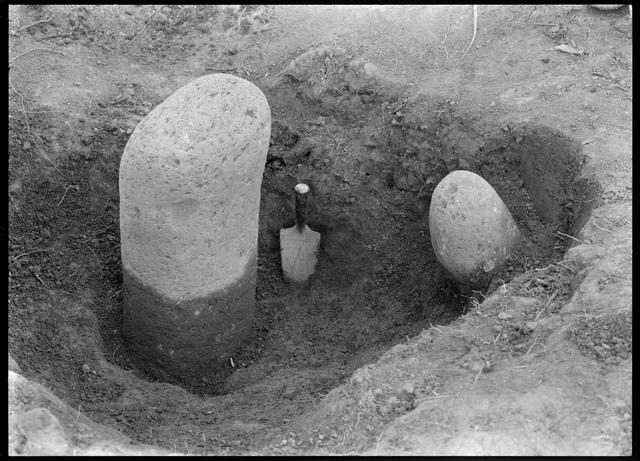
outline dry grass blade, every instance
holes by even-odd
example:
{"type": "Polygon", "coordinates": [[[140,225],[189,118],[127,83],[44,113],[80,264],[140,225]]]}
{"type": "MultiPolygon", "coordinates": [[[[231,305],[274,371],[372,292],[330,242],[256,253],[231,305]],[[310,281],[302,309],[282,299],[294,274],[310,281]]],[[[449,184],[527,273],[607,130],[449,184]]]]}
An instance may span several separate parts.
{"type": "Polygon", "coordinates": [[[593,225],[600,230],[610,233],[611,233],[611,230],[603,228],[596,223],[594,222],[592,222],[593,225]]]}
{"type": "Polygon", "coordinates": [[[17,90],[12,83],[10,79],[9,80],[9,84],[11,88],[20,98],[21,106],[28,134],[30,134],[30,126],[28,117],[26,109],[24,103],[24,99],[23,95],[19,92],[17,90]]]}
{"type": "Polygon", "coordinates": [[[465,57],[473,44],[475,40],[477,32],[477,25],[478,9],[478,5],[474,5],[474,27],[472,39],[469,45],[463,55],[456,61],[456,65],[465,57]]]}
{"type": "Polygon", "coordinates": [[[111,103],[111,105],[114,105],[119,103],[125,100],[129,97],[128,95],[124,95],[122,96],[111,103]]]}
{"type": "Polygon", "coordinates": [[[442,41],[440,47],[441,48],[443,49],[446,55],[446,59],[448,62],[449,56],[448,51],[445,45],[450,29],[450,26],[448,25],[442,41]]]}
{"type": "Polygon", "coordinates": [[[586,244],[586,243],[572,236],[559,231],[556,231],[556,235],[557,235],[569,238],[575,241],[580,244],[586,244]]]}
{"type": "Polygon", "coordinates": [[[67,186],[63,195],[63,196],[60,201],[57,205],[56,207],[59,207],[62,203],[67,194],[68,191],[71,186],[67,186]]]}
{"type": "Polygon", "coordinates": [[[71,33],[61,33],[59,34],[55,34],[46,36],[38,39],[39,40],[46,40],[54,38],[59,38],[68,37],[74,35],[71,33]]]}
{"type": "Polygon", "coordinates": [[[553,300],[554,300],[558,293],[558,290],[556,290],[549,298],[547,302],[543,308],[539,311],[534,319],[534,322],[537,322],[542,313],[547,309],[553,300]]]}
{"type": "Polygon", "coordinates": [[[542,343],[537,341],[532,344],[531,345],[528,349],[525,355],[529,355],[534,346],[539,345],[543,347],[545,352],[547,351],[547,349],[545,345],[542,343]]]}
{"type": "Polygon", "coordinates": [[[40,250],[35,250],[25,253],[19,255],[13,258],[13,261],[15,261],[25,256],[38,252],[47,252],[47,250],[43,249],[38,249],[40,250]]]}
{"type": "Polygon", "coordinates": [[[629,89],[617,84],[612,84],[608,86],[610,87],[617,88],[622,90],[626,92],[630,91],[629,90],[629,89]]]}
{"type": "Polygon", "coordinates": [[[38,152],[39,156],[40,155],[48,161],[60,175],[64,177],[64,176],[62,173],[51,159],[40,150],[38,152]]]}
{"type": "Polygon", "coordinates": [[[247,7],[243,8],[238,17],[237,23],[235,27],[236,30],[240,30],[241,26],[242,17],[246,9],[246,8],[247,7]]]}
{"type": "Polygon", "coordinates": [[[160,11],[160,8],[157,8],[151,16],[150,18],[140,31],[135,35],[131,41],[132,42],[136,40],[138,36],[144,32],[149,25],[160,11]]]}
{"type": "Polygon", "coordinates": [[[54,15],[51,16],[51,17],[40,20],[28,25],[22,27],[12,32],[12,35],[17,35],[17,33],[32,27],[36,25],[46,23],[51,21],[54,17],[54,15]]]}
{"type": "Polygon", "coordinates": [[[482,366],[478,371],[474,378],[473,383],[475,384],[478,380],[483,371],[483,370],[482,366]]]}
{"type": "Polygon", "coordinates": [[[559,265],[568,270],[575,273],[576,269],[567,265],[562,261],[559,261],[555,263],[555,264],[559,265]]]}
{"type": "Polygon", "coordinates": [[[91,246],[87,245],[87,246],[93,254],[95,257],[98,263],[100,271],[101,277],[102,280],[103,278],[102,265],[97,255],[93,249],[92,250],[91,246]]]}
{"type": "Polygon", "coordinates": [[[34,275],[45,287],[46,288],[48,289],[49,287],[47,285],[37,273],[34,273],[34,275]]]}
{"type": "Polygon", "coordinates": [[[9,66],[13,62],[19,58],[24,56],[32,52],[39,51],[49,52],[51,53],[58,54],[64,56],[64,53],[46,48],[33,48],[9,60],[9,66]]]}
{"type": "Polygon", "coordinates": [[[216,72],[229,72],[237,70],[237,67],[232,67],[228,68],[210,68],[206,69],[209,71],[216,72]]]}
{"type": "Polygon", "coordinates": [[[533,15],[536,11],[537,7],[535,5],[533,9],[529,14],[528,14],[526,18],[521,21],[522,22],[524,22],[530,20],[533,15]]]}
{"type": "Polygon", "coordinates": [[[447,39],[450,29],[450,25],[448,25],[442,41],[440,46],[443,47],[447,39]]]}

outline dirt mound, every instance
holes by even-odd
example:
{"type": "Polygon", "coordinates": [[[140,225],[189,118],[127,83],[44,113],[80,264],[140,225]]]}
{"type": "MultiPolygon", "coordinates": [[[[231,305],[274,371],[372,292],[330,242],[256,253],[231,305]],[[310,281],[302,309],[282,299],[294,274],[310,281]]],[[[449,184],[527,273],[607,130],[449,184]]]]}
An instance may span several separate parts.
{"type": "Polygon", "coordinates": [[[14,364],[12,369],[10,357],[9,382],[9,455],[46,456],[79,455],[84,456],[125,455],[165,455],[170,453],[150,446],[136,445],[127,437],[110,427],[93,422],[78,410],[74,410],[60,400],[50,391],[41,385],[33,382],[19,374],[14,364]]]}

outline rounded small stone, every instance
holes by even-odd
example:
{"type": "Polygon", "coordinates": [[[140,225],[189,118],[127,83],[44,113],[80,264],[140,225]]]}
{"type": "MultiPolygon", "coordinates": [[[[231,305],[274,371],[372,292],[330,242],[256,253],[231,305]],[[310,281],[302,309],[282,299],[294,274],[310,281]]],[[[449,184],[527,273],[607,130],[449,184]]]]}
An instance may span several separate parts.
{"type": "Polygon", "coordinates": [[[461,285],[479,289],[486,288],[494,273],[503,267],[509,257],[521,241],[521,234],[511,214],[500,197],[488,182],[478,175],[470,171],[458,170],[447,175],[436,187],[432,195],[429,214],[430,236],[436,259],[457,282],[461,285]]]}
{"type": "Polygon", "coordinates": [[[210,367],[225,360],[249,335],[254,311],[259,202],[262,178],[270,137],[271,122],[269,105],[262,91],[246,80],[228,74],[211,74],[199,78],[179,89],[145,117],[134,130],[124,150],[119,170],[121,251],[125,290],[123,328],[125,338],[150,368],[181,376],[197,375],[203,367],[210,367]]]}

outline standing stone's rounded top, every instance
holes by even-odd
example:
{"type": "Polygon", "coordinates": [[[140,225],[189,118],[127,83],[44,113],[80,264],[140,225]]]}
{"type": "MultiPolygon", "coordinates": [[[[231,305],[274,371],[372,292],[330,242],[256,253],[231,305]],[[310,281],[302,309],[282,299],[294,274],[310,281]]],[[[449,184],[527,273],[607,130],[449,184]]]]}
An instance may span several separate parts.
{"type": "Polygon", "coordinates": [[[475,201],[481,201],[485,199],[495,200],[496,198],[501,204],[502,201],[491,185],[483,178],[479,175],[473,172],[465,170],[457,170],[450,173],[439,182],[434,190],[433,195],[438,195],[443,194],[453,196],[454,194],[458,197],[467,196],[475,201]]]}
{"type": "MultiPolygon", "coordinates": [[[[257,131],[270,130],[270,112],[269,105],[262,91],[252,83],[234,75],[219,73],[201,76],[177,90],[149,113],[136,128],[130,137],[129,144],[135,143],[138,138],[152,137],[160,142],[165,137],[171,137],[168,143],[160,144],[172,147],[172,149],[163,149],[156,154],[174,155],[176,151],[173,147],[184,147],[185,152],[189,152],[191,147],[203,142],[208,145],[213,144],[222,150],[226,139],[236,139],[252,135],[257,131]]],[[[216,153],[208,150],[208,156],[216,153]]]]}
{"type": "Polygon", "coordinates": [[[487,182],[481,176],[473,172],[466,170],[456,170],[451,172],[444,177],[439,184],[442,184],[451,181],[462,179],[462,178],[470,180],[479,180],[483,182],[487,182]]]}

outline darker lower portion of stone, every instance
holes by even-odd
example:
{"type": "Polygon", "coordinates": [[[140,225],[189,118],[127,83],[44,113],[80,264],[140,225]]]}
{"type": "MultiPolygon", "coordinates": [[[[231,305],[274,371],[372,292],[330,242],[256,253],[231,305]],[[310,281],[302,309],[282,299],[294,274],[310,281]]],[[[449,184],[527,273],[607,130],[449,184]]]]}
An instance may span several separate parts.
{"type": "Polygon", "coordinates": [[[507,250],[504,256],[496,256],[476,265],[465,277],[463,277],[448,270],[438,257],[436,257],[444,271],[446,278],[455,283],[462,292],[477,291],[485,291],[490,285],[493,279],[504,267],[513,256],[517,247],[522,244],[523,238],[519,232],[506,245],[507,250]]]}
{"type": "Polygon", "coordinates": [[[197,379],[228,359],[234,351],[240,347],[250,334],[255,308],[255,260],[251,260],[242,277],[235,283],[206,297],[178,302],[164,297],[123,268],[123,278],[125,287],[123,329],[125,340],[134,351],[141,366],[144,370],[157,377],[171,376],[183,380],[197,379]]]}

